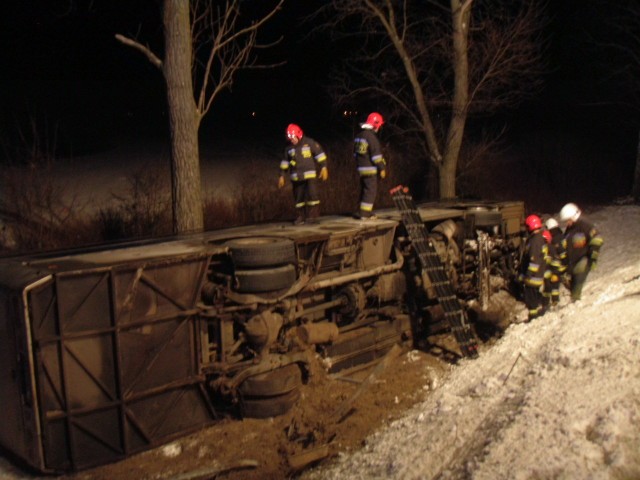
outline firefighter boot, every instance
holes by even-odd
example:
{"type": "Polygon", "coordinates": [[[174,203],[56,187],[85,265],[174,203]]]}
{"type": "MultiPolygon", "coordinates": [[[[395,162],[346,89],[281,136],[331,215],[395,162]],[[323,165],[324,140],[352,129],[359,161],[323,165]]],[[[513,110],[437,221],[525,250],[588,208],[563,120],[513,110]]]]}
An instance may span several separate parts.
{"type": "Polygon", "coordinates": [[[296,211],[297,216],[293,223],[295,224],[293,225],[301,225],[305,223],[305,211],[304,207],[300,208],[297,208],[296,211]]]}
{"type": "Polygon", "coordinates": [[[314,206],[307,207],[307,223],[314,223],[312,224],[318,223],[319,211],[319,206],[317,205],[312,205],[314,206]]]}

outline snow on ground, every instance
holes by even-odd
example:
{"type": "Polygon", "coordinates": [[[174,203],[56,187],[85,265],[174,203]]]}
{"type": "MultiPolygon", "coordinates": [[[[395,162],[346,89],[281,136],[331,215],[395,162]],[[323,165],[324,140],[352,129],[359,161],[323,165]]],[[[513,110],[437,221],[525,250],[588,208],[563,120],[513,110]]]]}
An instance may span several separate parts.
{"type": "Polygon", "coordinates": [[[453,369],[450,378],[404,416],[368,439],[361,450],[342,455],[331,466],[323,466],[304,475],[304,479],[488,479],[640,479],[640,247],[640,206],[614,206],[601,209],[588,216],[599,228],[605,240],[597,269],[590,274],[581,301],[569,304],[566,290],[559,308],[532,322],[511,325],[497,344],[474,360],[464,360],[453,369]]]}

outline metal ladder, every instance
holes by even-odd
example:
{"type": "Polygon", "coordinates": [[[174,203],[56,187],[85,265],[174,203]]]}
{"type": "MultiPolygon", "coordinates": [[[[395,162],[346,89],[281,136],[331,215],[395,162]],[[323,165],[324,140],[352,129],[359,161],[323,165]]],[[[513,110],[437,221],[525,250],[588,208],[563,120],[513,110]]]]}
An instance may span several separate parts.
{"type": "Polygon", "coordinates": [[[427,235],[427,231],[418,211],[414,201],[407,187],[399,185],[389,191],[394,202],[401,215],[402,221],[406,229],[412,245],[418,257],[422,270],[429,277],[439,302],[445,313],[445,317],[458,344],[463,356],[474,358],[478,356],[478,349],[477,340],[457,297],[453,287],[436,250],[432,242],[427,235]]]}

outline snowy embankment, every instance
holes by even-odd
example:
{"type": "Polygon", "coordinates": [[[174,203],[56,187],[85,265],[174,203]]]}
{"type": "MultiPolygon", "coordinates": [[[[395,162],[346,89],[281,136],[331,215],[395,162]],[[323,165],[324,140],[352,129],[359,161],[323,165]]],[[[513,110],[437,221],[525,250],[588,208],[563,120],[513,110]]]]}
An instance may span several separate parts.
{"type": "Polygon", "coordinates": [[[474,479],[585,478],[621,479],[640,478],[640,247],[640,206],[617,206],[604,208],[587,215],[597,225],[605,240],[598,267],[589,277],[581,301],[569,304],[566,289],[559,308],[530,323],[512,324],[496,345],[473,360],[464,360],[454,368],[450,377],[403,417],[368,439],[362,450],[342,455],[332,464],[307,473],[305,479],[426,479],[437,478],[474,479]]]}

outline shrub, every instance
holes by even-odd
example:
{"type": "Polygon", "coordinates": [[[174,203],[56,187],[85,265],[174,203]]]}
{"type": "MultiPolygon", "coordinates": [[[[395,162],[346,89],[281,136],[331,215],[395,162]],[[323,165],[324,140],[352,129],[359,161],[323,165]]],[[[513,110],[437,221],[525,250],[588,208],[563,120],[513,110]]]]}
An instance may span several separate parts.
{"type": "Polygon", "coordinates": [[[39,157],[31,160],[27,166],[13,165],[3,168],[0,177],[3,188],[3,195],[0,201],[0,209],[5,220],[4,231],[5,243],[1,246],[3,250],[32,251],[70,247],[77,244],[96,242],[97,238],[95,232],[87,228],[87,220],[80,205],[75,197],[67,198],[64,187],[55,184],[51,173],[53,163],[49,157],[39,157]]]}
{"type": "Polygon", "coordinates": [[[134,172],[128,179],[128,189],[125,195],[113,195],[116,205],[99,210],[98,221],[102,240],[109,241],[131,238],[146,238],[167,235],[171,233],[171,202],[168,186],[159,169],[146,166],[134,172]]]}

